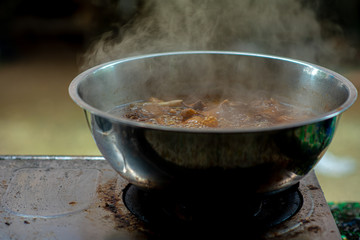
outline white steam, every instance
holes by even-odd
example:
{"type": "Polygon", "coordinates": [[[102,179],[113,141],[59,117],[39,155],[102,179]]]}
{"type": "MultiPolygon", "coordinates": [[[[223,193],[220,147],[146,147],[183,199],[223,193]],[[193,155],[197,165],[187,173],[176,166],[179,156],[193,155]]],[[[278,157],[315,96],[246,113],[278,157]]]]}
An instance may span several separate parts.
{"type": "Polygon", "coordinates": [[[314,10],[303,6],[299,0],[217,0],[146,0],[134,19],[125,26],[119,26],[117,33],[111,32],[104,33],[102,37],[89,49],[84,58],[83,69],[108,61],[125,57],[150,53],[184,50],[220,50],[243,51],[276,55],[304,60],[318,64],[331,65],[336,64],[344,56],[351,55],[351,50],[342,47],[337,43],[337,38],[323,39],[324,31],[315,16],[314,10]]]}

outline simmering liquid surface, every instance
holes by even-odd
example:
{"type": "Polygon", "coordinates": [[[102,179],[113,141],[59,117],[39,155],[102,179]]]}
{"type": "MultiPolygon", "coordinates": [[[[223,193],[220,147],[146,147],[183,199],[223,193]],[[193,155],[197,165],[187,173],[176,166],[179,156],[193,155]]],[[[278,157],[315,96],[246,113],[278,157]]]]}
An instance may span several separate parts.
{"type": "Polygon", "coordinates": [[[316,116],[310,109],[297,107],[281,102],[273,98],[265,99],[259,99],[247,102],[224,99],[222,100],[211,100],[203,99],[189,102],[179,99],[167,101],[155,98],[151,98],[146,101],[135,102],[119,106],[109,112],[115,115],[134,121],[171,127],[190,128],[263,128],[293,122],[301,121],[316,116]]]}

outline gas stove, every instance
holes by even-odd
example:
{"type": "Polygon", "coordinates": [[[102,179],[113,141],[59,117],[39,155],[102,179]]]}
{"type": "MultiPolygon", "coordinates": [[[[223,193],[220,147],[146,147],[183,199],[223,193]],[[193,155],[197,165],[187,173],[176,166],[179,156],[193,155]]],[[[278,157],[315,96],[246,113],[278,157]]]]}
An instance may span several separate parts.
{"type": "Polygon", "coordinates": [[[249,206],[250,201],[226,200],[226,194],[217,195],[220,189],[214,189],[214,196],[207,196],[194,206],[197,211],[189,211],[189,205],[185,204],[187,197],[183,198],[177,196],[169,200],[165,196],[143,191],[130,184],[114,171],[102,157],[92,156],[0,156],[0,196],[1,200],[0,215],[0,239],[141,239],[186,239],[206,237],[245,236],[250,239],[341,239],[340,235],[314,172],[310,172],[300,183],[298,187],[286,191],[277,196],[269,196],[249,206]],[[245,213],[251,209],[255,218],[245,219],[241,217],[242,208],[245,213]],[[206,203],[208,198],[219,200],[220,204],[206,203]],[[222,215],[220,209],[225,207],[228,214],[222,215]],[[231,207],[236,201],[240,207],[231,207]]]}

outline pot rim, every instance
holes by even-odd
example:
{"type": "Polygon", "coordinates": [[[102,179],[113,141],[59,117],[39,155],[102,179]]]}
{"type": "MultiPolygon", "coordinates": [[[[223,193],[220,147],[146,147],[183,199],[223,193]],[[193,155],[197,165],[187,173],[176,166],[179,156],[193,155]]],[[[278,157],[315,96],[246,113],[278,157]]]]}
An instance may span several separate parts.
{"type": "Polygon", "coordinates": [[[69,94],[73,101],[82,108],[94,115],[105,118],[110,121],[123,124],[134,127],[165,131],[180,132],[209,133],[242,133],[259,132],[283,130],[299,127],[319,122],[330,119],[339,115],[348,109],[357,99],[357,91],[353,83],[343,76],[329,69],[304,61],[294,59],[271,55],[244,52],[226,51],[177,51],[175,52],[168,52],[149,54],[130,57],[115,60],[104,63],[91,68],[81,73],[73,79],[69,86],[69,94]],[[272,59],[295,63],[319,70],[333,76],[348,89],[348,98],[337,108],[325,113],[309,119],[309,120],[290,123],[261,128],[227,128],[188,128],[170,127],[137,122],[118,117],[104,111],[98,109],[85,102],[81,97],[78,90],[79,85],[90,75],[105,68],[118,64],[142,59],[174,55],[184,55],[188,54],[208,54],[231,55],[247,56],[272,59]]]}

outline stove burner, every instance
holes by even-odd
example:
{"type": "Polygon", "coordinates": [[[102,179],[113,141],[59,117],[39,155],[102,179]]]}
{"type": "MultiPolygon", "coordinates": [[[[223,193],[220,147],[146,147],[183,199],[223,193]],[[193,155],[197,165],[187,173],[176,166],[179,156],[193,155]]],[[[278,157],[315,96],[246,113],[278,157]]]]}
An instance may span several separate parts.
{"type": "Polygon", "coordinates": [[[269,228],[277,225],[287,220],[296,214],[301,208],[303,204],[303,197],[301,193],[298,188],[298,185],[283,192],[273,195],[267,197],[262,200],[262,206],[261,210],[255,217],[255,222],[259,222],[265,227],[269,228]]]}
{"type": "Polygon", "coordinates": [[[140,189],[133,185],[129,184],[124,190],[123,197],[123,201],[128,209],[138,218],[150,226],[157,228],[165,229],[174,232],[174,228],[183,231],[186,229],[205,229],[208,231],[215,228],[222,231],[232,229],[248,231],[250,229],[257,232],[274,226],[294,216],[299,210],[303,203],[303,197],[299,190],[297,185],[277,194],[266,196],[261,199],[245,199],[227,194],[214,194],[208,195],[204,193],[194,193],[197,197],[191,197],[180,194],[146,191],[140,189]]]}

